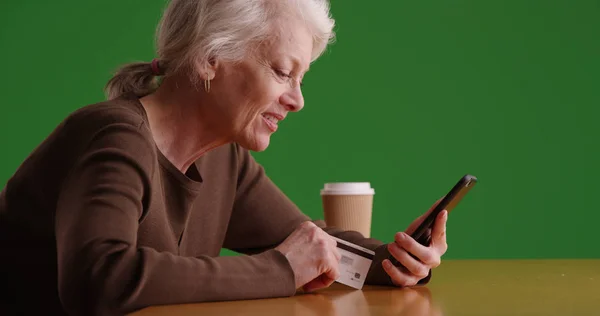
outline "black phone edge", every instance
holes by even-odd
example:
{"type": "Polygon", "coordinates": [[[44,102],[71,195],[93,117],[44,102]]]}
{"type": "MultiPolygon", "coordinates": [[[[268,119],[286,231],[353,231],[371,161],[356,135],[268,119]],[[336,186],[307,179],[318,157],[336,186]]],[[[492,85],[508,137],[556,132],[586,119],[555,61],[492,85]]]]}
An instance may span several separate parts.
{"type": "Polygon", "coordinates": [[[442,198],[442,200],[421,224],[415,230],[411,235],[411,237],[418,241],[420,240],[427,231],[430,228],[440,212],[442,212],[460,191],[466,184],[470,183],[477,182],[477,178],[473,175],[467,174],[462,177],[454,186],[447,195],[442,198]]]}
{"type": "MultiPolygon", "coordinates": [[[[475,176],[468,174],[464,175],[442,199],[436,207],[420,225],[415,230],[411,235],[415,240],[424,245],[427,244],[426,240],[421,240],[423,235],[435,220],[435,219],[440,212],[445,209],[448,205],[453,199],[460,191],[463,186],[470,182],[477,182],[478,180],[475,176]]],[[[394,266],[399,266],[400,264],[390,253],[388,258],[394,266]]],[[[413,255],[409,253],[413,258],[417,259],[413,255]]]]}

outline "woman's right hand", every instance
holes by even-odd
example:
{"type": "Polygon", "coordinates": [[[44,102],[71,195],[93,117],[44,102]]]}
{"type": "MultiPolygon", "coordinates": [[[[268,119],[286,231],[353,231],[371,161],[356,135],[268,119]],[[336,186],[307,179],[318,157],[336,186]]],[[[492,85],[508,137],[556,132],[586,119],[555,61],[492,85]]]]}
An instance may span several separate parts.
{"type": "Polygon", "coordinates": [[[336,247],[337,243],[332,237],[312,222],[308,221],[303,223],[275,249],[279,251],[286,256],[294,272],[295,276],[296,288],[303,287],[303,290],[308,292],[330,286],[339,276],[339,261],[341,257],[336,247]]]}

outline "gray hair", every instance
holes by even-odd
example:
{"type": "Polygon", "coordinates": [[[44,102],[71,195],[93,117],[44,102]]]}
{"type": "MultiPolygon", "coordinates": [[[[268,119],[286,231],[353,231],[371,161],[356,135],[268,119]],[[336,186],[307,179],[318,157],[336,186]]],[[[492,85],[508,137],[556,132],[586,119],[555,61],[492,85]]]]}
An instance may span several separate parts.
{"type": "Polygon", "coordinates": [[[311,62],[318,58],[335,37],[333,29],[335,22],[330,16],[328,0],[172,0],[167,7],[157,28],[156,35],[157,56],[160,72],[156,74],[150,62],[137,62],[123,65],[106,84],[105,92],[110,99],[131,93],[137,96],[144,96],[156,90],[159,83],[157,77],[187,70],[192,77],[194,65],[203,64],[214,58],[230,61],[240,61],[248,55],[253,45],[272,37],[276,22],[285,20],[290,15],[297,17],[305,23],[313,37],[313,48],[311,62]]]}

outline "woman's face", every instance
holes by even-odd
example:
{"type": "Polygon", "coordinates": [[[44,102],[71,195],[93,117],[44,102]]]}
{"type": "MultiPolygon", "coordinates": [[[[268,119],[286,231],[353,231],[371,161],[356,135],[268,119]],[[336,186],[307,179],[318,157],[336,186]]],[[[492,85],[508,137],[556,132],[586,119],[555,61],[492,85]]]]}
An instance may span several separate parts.
{"type": "Polygon", "coordinates": [[[211,115],[217,122],[222,133],[227,133],[231,139],[247,149],[257,151],[265,150],[269,146],[270,136],[279,128],[279,122],[283,120],[289,112],[295,112],[301,110],[304,104],[300,83],[310,64],[313,41],[310,33],[302,25],[289,22],[278,30],[281,30],[267,42],[261,44],[253,55],[239,63],[216,62],[210,91],[207,95],[216,112],[211,115]]]}

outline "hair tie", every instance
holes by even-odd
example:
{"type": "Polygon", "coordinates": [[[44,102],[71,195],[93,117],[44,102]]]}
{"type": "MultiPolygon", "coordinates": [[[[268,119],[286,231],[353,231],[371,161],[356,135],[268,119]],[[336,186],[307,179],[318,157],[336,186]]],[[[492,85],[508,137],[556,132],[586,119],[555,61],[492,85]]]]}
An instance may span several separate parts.
{"type": "Polygon", "coordinates": [[[159,60],[157,59],[153,59],[151,63],[152,72],[155,76],[159,76],[161,75],[159,65],[159,60]]]}

